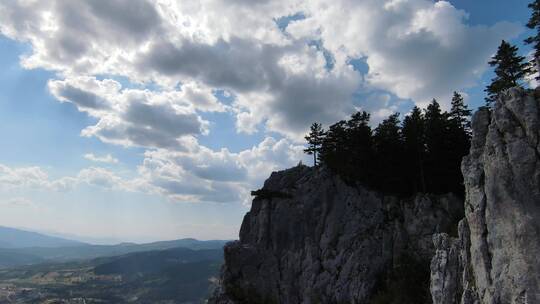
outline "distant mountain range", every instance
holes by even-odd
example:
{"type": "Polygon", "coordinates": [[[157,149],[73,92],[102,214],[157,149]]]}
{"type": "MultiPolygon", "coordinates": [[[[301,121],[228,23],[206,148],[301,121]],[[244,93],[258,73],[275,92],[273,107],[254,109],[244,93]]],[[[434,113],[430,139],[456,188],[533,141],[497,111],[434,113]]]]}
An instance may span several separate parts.
{"type": "Polygon", "coordinates": [[[12,228],[0,226],[0,248],[16,248],[39,247],[57,247],[80,246],[86,244],[81,242],[46,235],[39,233],[12,228]]]}
{"type": "Polygon", "coordinates": [[[139,252],[171,249],[176,248],[185,248],[193,250],[219,249],[221,250],[227,241],[219,240],[201,241],[190,238],[168,241],[163,241],[143,244],[129,243],[123,243],[115,245],[95,245],[49,236],[43,234],[5,227],[0,227],[0,268],[11,267],[44,263],[57,263],[86,260],[104,257],[116,256],[139,252]]]}

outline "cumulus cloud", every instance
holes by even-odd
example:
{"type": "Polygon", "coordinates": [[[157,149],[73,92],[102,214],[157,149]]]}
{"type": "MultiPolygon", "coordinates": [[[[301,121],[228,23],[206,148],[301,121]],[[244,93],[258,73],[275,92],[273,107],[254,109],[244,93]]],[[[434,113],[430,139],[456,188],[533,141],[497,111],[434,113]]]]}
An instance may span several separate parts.
{"type": "MultiPolygon", "coordinates": [[[[20,61],[25,68],[43,68],[57,72],[57,79],[49,81],[49,91],[61,102],[70,103],[97,121],[80,132],[82,136],[95,137],[106,143],[146,148],[144,163],[139,166],[137,179],[127,181],[104,169],[91,168],[75,176],[45,183],[66,189],[80,183],[113,188],[137,188],[158,193],[178,201],[236,201],[272,170],[294,164],[304,157],[298,143],[311,123],[315,121],[327,124],[346,117],[358,107],[372,111],[374,119],[380,119],[399,108],[395,98],[408,99],[421,106],[435,97],[447,105],[451,92],[476,85],[486,66],[486,62],[500,41],[514,36],[521,30],[517,25],[503,22],[490,26],[471,26],[467,24],[467,13],[455,8],[447,1],[415,0],[338,0],[332,1],[248,0],[204,0],[200,1],[144,0],[111,0],[106,2],[57,0],[45,1],[25,0],[0,2],[0,31],[3,35],[30,44],[31,52],[20,61]],[[203,119],[205,112],[224,112],[234,116],[239,133],[276,132],[285,138],[268,138],[252,148],[234,154],[227,149],[213,150],[199,144],[198,138],[208,134],[210,121],[203,119]],[[355,70],[350,60],[364,59],[368,68],[366,73],[355,70]],[[216,92],[226,92],[231,98],[226,104],[216,97],[216,92]],[[133,85],[120,84],[118,76],[133,85]],[[357,102],[358,95],[367,97],[357,102]]],[[[47,179],[39,168],[27,168],[21,172],[5,174],[5,184],[29,183],[38,184],[47,179]]],[[[86,159],[113,161],[93,155],[86,159]]]]}
{"type": "MultiPolygon", "coordinates": [[[[434,97],[445,98],[453,91],[474,85],[485,68],[487,59],[501,39],[513,36],[520,30],[515,24],[500,23],[490,27],[466,25],[467,14],[445,1],[416,0],[408,1],[349,0],[325,1],[229,1],[208,0],[197,2],[175,1],[115,0],[97,4],[93,1],[28,1],[2,3],[0,7],[0,30],[7,36],[31,43],[33,52],[22,61],[26,67],[44,67],[69,75],[75,74],[94,75],[108,74],[125,76],[136,82],[152,81],[171,88],[179,84],[196,82],[213,89],[229,89],[236,99],[234,106],[239,131],[251,133],[257,131],[259,125],[297,139],[312,121],[332,122],[350,112],[354,92],[364,85],[386,90],[404,99],[410,98],[421,105],[434,97]],[[352,70],[349,60],[365,57],[370,71],[363,77],[352,70]],[[275,19],[299,13],[306,17],[293,19],[283,32],[276,24],[275,19]],[[331,56],[333,64],[326,62],[331,56]]],[[[94,132],[111,133],[112,141],[121,141],[118,137],[131,134],[131,138],[123,142],[143,141],[142,146],[163,146],[165,139],[150,142],[149,137],[159,137],[162,133],[132,129],[113,134],[112,128],[120,128],[117,120],[104,120],[94,132]]],[[[90,112],[107,110],[107,103],[100,95],[74,87],[65,87],[63,97],[77,99],[80,108],[90,112]]],[[[208,94],[199,105],[214,110],[220,107],[216,102],[204,103],[210,99],[208,94]]],[[[165,107],[155,115],[169,113],[165,107]]]]}
{"type": "Polygon", "coordinates": [[[192,141],[187,151],[180,152],[176,151],[162,150],[149,151],[145,153],[145,159],[139,169],[140,176],[152,186],[154,190],[176,201],[186,201],[197,202],[201,201],[232,202],[246,201],[249,197],[249,191],[260,186],[262,182],[272,171],[294,165],[306,158],[303,152],[303,147],[295,144],[285,139],[278,140],[268,137],[255,147],[234,154],[227,149],[213,151],[192,141]]]}
{"type": "Polygon", "coordinates": [[[237,126],[239,131],[249,133],[256,132],[259,124],[264,123],[265,128],[294,137],[305,131],[307,125],[316,120],[327,122],[342,118],[345,113],[351,112],[352,96],[362,78],[349,66],[339,70],[328,70],[324,54],[318,48],[301,43],[290,43],[284,46],[233,37],[229,41],[219,40],[212,44],[184,40],[178,45],[160,42],[150,46],[149,50],[140,56],[140,62],[135,63],[140,71],[151,71],[156,75],[172,77],[191,78],[216,88],[223,88],[233,93],[236,98],[234,105],[237,116],[237,126]]]}
{"type": "Polygon", "coordinates": [[[368,85],[391,92],[401,98],[412,99],[422,106],[433,97],[448,97],[452,91],[474,86],[487,66],[486,62],[502,39],[516,36],[521,29],[518,25],[503,22],[490,26],[467,26],[467,13],[457,9],[445,0],[436,2],[425,0],[403,1],[383,1],[367,0],[361,1],[339,0],[328,6],[325,1],[308,1],[307,5],[307,19],[295,21],[287,27],[287,31],[294,37],[298,38],[315,35],[305,28],[316,29],[316,36],[323,40],[326,48],[335,55],[337,68],[349,59],[366,57],[369,70],[366,79],[368,85]]]}
{"type": "Polygon", "coordinates": [[[50,179],[48,174],[41,168],[36,166],[28,167],[12,167],[0,164],[0,189],[46,189],[56,191],[66,191],[71,189],[75,183],[75,179],[68,177],[64,177],[59,179],[53,180],[50,179]]]}
{"type": "Polygon", "coordinates": [[[108,189],[117,188],[125,188],[123,180],[112,172],[108,170],[103,168],[92,167],[81,170],[77,176],[77,183],[85,183],[89,185],[100,187],[108,189]]]}
{"type": "Polygon", "coordinates": [[[115,158],[110,154],[109,154],[102,156],[97,156],[92,153],[88,153],[82,156],[84,157],[84,158],[91,161],[96,162],[106,163],[115,164],[119,162],[117,158],[115,158]]]}
{"type": "Polygon", "coordinates": [[[200,145],[194,138],[187,142],[184,150],[159,149],[146,151],[143,162],[138,169],[138,175],[128,178],[120,176],[112,170],[98,167],[91,167],[80,170],[76,175],[52,179],[41,167],[25,167],[15,168],[0,164],[0,189],[14,189],[60,191],[69,191],[84,185],[105,189],[161,195],[175,202],[247,202],[250,198],[249,191],[259,187],[270,172],[295,165],[301,160],[306,160],[302,147],[284,139],[277,140],[269,136],[255,147],[236,153],[224,148],[219,151],[215,151],[200,145]]]}
{"type": "Polygon", "coordinates": [[[0,8],[0,15],[2,22],[0,29],[5,35],[22,41],[29,42],[33,45],[33,53],[23,59],[23,65],[29,68],[44,67],[48,69],[90,73],[106,73],[120,66],[125,60],[126,50],[137,47],[151,37],[161,32],[161,20],[155,6],[145,0],[115,0],[106,2],[57,0],[50,1],[26,0],[22,1],[3,2],[0,8]]]}
{"type": "MultiPolygon", "coordinates": [[[[59,0],[45,3],[32,1],[0,5],[0,31],[9,37],[31,43],[33,52],[23,60],[23,65],[29,68],[41,67],[58,71],[64,75],[123,75],[136,82],[153,81],[170,89],[181,84],[200,110],[224,110],[223,106],[210,98],[208,93],[191,89],[193,82],[204,88],[227,89],[236,99],[234,112],[237,116],[238,131],[255,132],[261,123],[275,131],[297,135],[313,120],[329,122],[340,117],[350,109],[351,95],[360,78],[351,71],[330,72],[326,70],[322,53],[314,48],[306,46],[303,41],[293,42],[282,33],[275,23],[275,18],[298,11],[300,4],[281,1],[264,1],[255,3],[251,1],[205,1],[197,4],[184,2],[159,1],[152,6],[148,1],[134,0],[122,17],[118,8],[126,3],[118,0],[110,1],[107,8],[100,8],[89,1],[76,2],[59,0]],[[147,11],[139,20],[128,14],[143,10],[147,11]]],[[[109,110],[111,104],[94,90],[116,90],[107,86],[88,90],[75,86],[64,86],[61,92],[52,92],[62,100],[76,99],[79,109],[92,114],[109,110]]],[[[151,132],[145,136],[140,134],[141,130],[132,130],[140,136],[141,145],[163,146],[163,139],[156,143],[149,143],[147,138],[162,135],[151,132]]],[[[116,119],[100,119],[99,130],[118,128],[116,119]]],[[[120,142],[119,138],[108,138],[109,142],[120,142]]],[[[134,144],[133,138],[123,142],[134,144]]],[[[122,135],[132,134],[127,129],[122,135]]],[[[88,132],[99,132],[93,128],[88,132]]],[[[118,133],[110,137],[120,137],[118,133]]]]}
{"type": "Polygon", "coordinates": [[[106,189],[112,189],[114,188],[129,191],[135,191],[136,187],[132,186],[138,181],[124,179],[118,176],[113,172],[103,168],[93,167],[83,169],[74,176],[66,176],[55,179],[51,179],[47,173],[41,167],[12,167],[0,164],[0,189],[7,190],[15,189],[59,191],[61,192],[70,191],[76,187],[83,184],[94,186],[106,189]]]}
{"type": "Polygon", "coordinates": [[[182,149],[182,137],[204,134],[207,132],[208,123],[198,115],[192,102],[186,99],[186,95],[191,96],[200,94],[192,84],[182,91],[172,91],[158,92],[136,89],[121,89],[121,85],[113,80],[98,80],[92,77],[77,77],[64,80],[55,80],[49,81],[49,88],[52,94],[61,101],[73,103],[80,110],[98,119],[97,123],[84,129],[81,134],[89,137],[94,136],[106,142],[128,146],[137,146],[155,148],[169,148],[182,149]]]}
{"type": "Polygon", "coordinates": [[[247,203],[250,198],[249,191],[260,187],[272,171],[296,165],[300,161],[309,161],[303,151],[303,147],[283,138],[278,140],[268,136],[253,148],[234,153],[225,148],[215,151],[201,145],[193,138],[186,141],[183,150],[156,149],[145,152],[143,161],[134,177],[127,178],[120,176],[113,171],[99,167],[91,167],[80,170],[76,175],[51,179],[43,169],[36,167],[14,168],[0,164],[0,187],[8,189],[37,189],[55,191],[69,191],[81,185],[86,185],[103,189],[157,194],[175,202],[240,202],[247,203]]]}
{"type": "Polygon", "coordinates": [[[23,187],[45,187],[49,186],[49,179],[47,173],[38,167],[32,167],[12,168],[8,166],[0,164],[0,186],[4,188],[23,187]]]}

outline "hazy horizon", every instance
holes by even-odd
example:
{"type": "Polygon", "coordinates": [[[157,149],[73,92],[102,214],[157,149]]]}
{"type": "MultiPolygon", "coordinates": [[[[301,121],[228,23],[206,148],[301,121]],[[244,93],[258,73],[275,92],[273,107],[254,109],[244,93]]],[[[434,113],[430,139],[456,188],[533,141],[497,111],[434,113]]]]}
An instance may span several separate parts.
{"type": "MultiPolygon", "coordinates": [[[[14,227],[0,226],[0,227],[11,228],[19,230],[38,233],[47,236],[62,238],[63,239],[81,242],[93,245],[115,245],[123,243],[131,243],[142,244],[158,242],[165,241],[171,241],[185,239],[195,239],[201,241],[208,241],[219,240],[210,238],[208,239],[200,239],[187,236],[180,235],[176,237],[168,238],[137,237],[136,236],[130,239],[120,238],[113,238],[109,236],[99,237],[88,236],[61,232],[57,231],[53,231],[36,229],[27,227],[14,227]]],[[[218,239],[221,240],[234,240],[232,239],[218,239]]]]}

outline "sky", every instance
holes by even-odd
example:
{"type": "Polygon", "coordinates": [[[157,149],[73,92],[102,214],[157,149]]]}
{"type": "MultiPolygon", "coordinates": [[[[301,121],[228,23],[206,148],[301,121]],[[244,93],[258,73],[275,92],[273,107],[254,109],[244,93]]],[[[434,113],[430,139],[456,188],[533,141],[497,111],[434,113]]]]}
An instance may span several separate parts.
{"type": "Polygon", "coordinates": [[[23,0],[0,2],[0,225],[29,229],[100,243],[128,241],[143,242],[191,237],[202,239],[236,239],[242,219],[250,205],[249,191],[260,188],[271,172],[311,161],[303,152],[303,136],[313,121],[327,126],[359,110],[371,111],[373,125],[395,112],[405,114],[415,105],[422,107],[435,97],[447,110],[453,91],[461,92],[472,109],[484,104],[484,88],[494,75],[487,64],[503,38],[517,45],[524,56],[531,50],[521,42],[531,33],[524,25],[529,17],[528,0],[465,0],[441,1],[419,0],[179,0],[113,0],[107,1],[23,0]]]}

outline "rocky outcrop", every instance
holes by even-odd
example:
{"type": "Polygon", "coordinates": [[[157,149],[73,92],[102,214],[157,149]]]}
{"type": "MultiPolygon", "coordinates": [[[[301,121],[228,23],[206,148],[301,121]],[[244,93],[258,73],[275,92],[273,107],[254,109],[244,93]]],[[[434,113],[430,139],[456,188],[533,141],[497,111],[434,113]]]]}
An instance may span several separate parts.
{"type": "Polygon", "coordinates": [[[473,138],[470,154],[463,159],[462,168],[466,189],[465,212],[466,217],[460,227],[461,234],[458,240],[442,235],[434,236],[434,242],[437,250],[431,265],[431,289],[434,303],[483,303],[487,304],[512,303],[540,303],[540,113],[540,100],[538,91],[528,91],[516,88],[503,93],[496,102],[492,110],[485,108],[479,110],[473,117],[473,138]]]}
{"type": "Polygon", "coordinates": [[[210,302],[219,304],[258,303],[405,303],[464,304],[540,304],[540,91],[512,89],[500,96],[492,109],[482,108],[475,113],[472,124],[473,134],[470,154],[461,162],[466,191],[464,218],[456,228],[456,222],[462,215],[463,202],[451,195],[418,195],[407,200],[378,193],[357,185],[347,184],[326,169],[301,166],[272,174],[261,190],[253,192],[255,196],[250,212],[245,216],[240,233],[240,240],[225,246],[225,264],[220,285],[210,302]],[[425,291],[429,285],[431,296],[425,291]]]}
{"type": "Polygon", "coordinates": [[[436,250],[431,262],[431,276],[430,287],[433,303],[438,304],[477,303],[477,297],[473,285],[468,283],[473,283],[470,265],[470,253],[464,248],[469,248],[470,244],[470,239],[468,227],[466,221],[462,220],[458,224],[459,238],[451,237],[445,233],[433,235],[433,242],[436,250]]]}
{"type": "Polygon", "coordinates": [[[460,280],[459,282],[461,269],[460,265],[459,256],[460,248],[458,240],[452,238],[444,233],[433,235],[433,242],[436,248],[436,252],[431,262],[431,283],[430,288],[434,303],[447,304],[459,303],[456,298],[460,293],[459,289],[461,285],[460,280]]]}
{"type": "Polygon", "coordinates": [[[429,261],[435,252],[431,236],[437,232],[451,233],[457,222],[463,215],[461,200],[452,195],[420,195],[406,200],[370,191],[358,185],[349,185],[324,168],[313,168],[299,166],[288,170],[273,173],[261,191],[256,192],[251,209],[245,216],[240,233],[240,240],[229,244],[225,248],[225,264],[222,275],[222,284],[209,303],[295,303],[367,303],[378,298],[402,296],[411,297],[411,301],[402,303],[430,303],[429,288],[429,261]]]}

